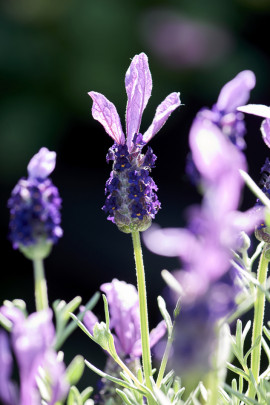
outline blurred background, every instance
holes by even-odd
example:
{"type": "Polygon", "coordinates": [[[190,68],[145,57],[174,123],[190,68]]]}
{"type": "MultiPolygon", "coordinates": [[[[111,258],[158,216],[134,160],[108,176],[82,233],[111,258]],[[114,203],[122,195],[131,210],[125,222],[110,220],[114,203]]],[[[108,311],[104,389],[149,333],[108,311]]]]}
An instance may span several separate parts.
{"type": "MultiPolygon", "coordinates": [[[[104,159],[112,141],[91,115],[92,102],[86,92],[93,90],[102,93],[116,105],[124,127],[126,99],[124,76],[133,56],[141,52],[148,54],[153,81],[153,92],[142,121],[142,132],[148,128],[159,103],[171,92],[180,91],[183,105],[175,112],[151,143],[158,160],[152,175],[158,185],[162,208],[155,221],[163,226],[183,226],[185,222],[185,208],[199,200],[197,193],[188,182],[185,172],[189,128],[196,113],[203,106],[211,107],[215,102],[222,86],[242,70],[251,68],[256,74],[257,84],[251,95],[251,102],[270,105],[270,59],[269,34],[270,0],[140,0],[136,1],[116,0],[1,0],[0,5],[0,185],[1,192],[0,229],[2,263],[0,287],[0,300],[21,298],[26,301],[30,312],[34,310],[32,264],[18,252],[14,252],[7,238],[9,215],[6,204],[12,189],[20,177],[27,175],[26,168],[31,157],[43,146],[57,152],[57,165],[52,177],[59,190],[63,200],[62,212],[64,236],[54,248],[51,256],[45,261],[50,303],[59,298],[67,301],[79,294],[85,303],[103,282],[108,282],[115,278],[136,284],[131,240],[130,236],[122,233],[108,220],[101,208],[104,203],[104,186],[111,170],[104,159]]],[[[157,256],[144,250],[151,328],[160,320],[155,297],[163,292],[164,285],[159,272],[164,268],[171,270],[180,266],[177,260],[157,256]]],[[[247,147],[246,152],[252,177],[258,181],[260,168],[269,153],[260,136],[260,117],[246,117],[248,133],[246,137],[247,147]]],[[[67,364],[76,353],[80,353],[101,368],[105,360],[103,353],[79,330],[65,345],[67,364]]],[[[242,209],[247,208],[254,203],[254,198],[246,189],[242,209]]],[[[96,378],[88,369],[81,384],[95,383],[96,378]]],[[[98,304],[96,311],[103,320],[102,306],[98,304]]]]}

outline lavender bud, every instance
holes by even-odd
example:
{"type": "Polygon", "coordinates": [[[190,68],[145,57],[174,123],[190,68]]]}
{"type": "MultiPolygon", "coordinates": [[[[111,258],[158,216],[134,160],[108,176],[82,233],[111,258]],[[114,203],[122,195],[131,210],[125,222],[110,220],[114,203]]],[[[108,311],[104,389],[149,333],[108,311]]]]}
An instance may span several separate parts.
{"type": "Polygon", "coordinates": [[[60,226],[61,218],[60,214],[61,202],[57,188],[53,184],[51,180],[46,177],[54,170],[56,153],[50,151],[43,147],[31,160],[28,166],[28,178],[22,178],[14,188],[8,201],[8,207],[10,211],[9,236],[15,250],[19,248],[28,259],[42,259],[48,256],[52,246],[62,236],[63,232],[60,226]]]}

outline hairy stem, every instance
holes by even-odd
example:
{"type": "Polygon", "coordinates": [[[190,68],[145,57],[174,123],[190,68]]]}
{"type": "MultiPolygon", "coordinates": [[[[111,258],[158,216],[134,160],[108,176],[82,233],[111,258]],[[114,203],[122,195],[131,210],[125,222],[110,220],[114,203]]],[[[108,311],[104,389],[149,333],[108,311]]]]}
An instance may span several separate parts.
{"type": "Polygon", "coordinates": [[[48,308],[47,286],[44,271],[43,260],[41,259],[34,259],[33,262],[34,271],[35,291],[35,295],[36,307],[37,311],[41,311],[48,308]]]}
{"type": "MultiPolygon", "coordinates": [[[[132,231],[132,237],[134,252],[136,268],[139,300],[140,320],[141,335],[142,349],[142,358],[144,374],[146,386],[152,391],[152,386],[151,381],[152,371],[151,358],[149,336],[148,316],[146,294],[146,288],[144,268],[143,261],[140,239],[139,231],[132,231]]],[[[153,403],[151,399],[148,404],[153,403]]]]}
{"type": "MultiPolygon", "coordinates": [[[[256,298],[254,305],[254,318],[253,322],[252,343],[252,347],[260,336],[259,344],[253,349],[251,355],[251,370],[257,384],[259,380],[260,367],[261,351],[261,341],[263,324],[265,303],[265,295],[263,291],[257,287],[256,298]]],[[[269,260],[265,254],[265,248],[261,255],[259,264],[258,268],[257,277],[258,282],[265,288],[269,260]]],[[[253,399],[255,398],[256,390],[252,383],[250,383],[248,392],[248,396],[253,399]]]]}

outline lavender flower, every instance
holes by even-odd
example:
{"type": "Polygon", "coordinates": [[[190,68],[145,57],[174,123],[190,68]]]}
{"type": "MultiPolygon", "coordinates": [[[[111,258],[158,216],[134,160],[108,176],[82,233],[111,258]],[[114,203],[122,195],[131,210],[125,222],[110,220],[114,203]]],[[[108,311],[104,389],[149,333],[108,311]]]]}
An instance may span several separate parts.
{"type": "Polygon", "coordinates": [[[56,156],[55,152],[51,152],[46,148],[41,148],[39,152],[31,159],[28,165],[28,178],[22,178],[15,187],[8,202],[8,207],[10,211],[9,237],[13,245],[14,250],[18,248],[23,251],[26,256],[30,258],[43,258],[47,256],[52,246],[62,235],[62,230],[60,226],[61,217],[60,216],[61,201],[57,189],[48,177],[54,169],[56,156]]]}
{"type": "MultiPolygon", "coordinates": [[[[234,283],[235,271],[231,266],[232,250],[239,249],[239,231],[251,232],[263,217],[263,211],[251,209],[244,213],[237,211],[243,186],[243,182],[239,174],[239,169],[246,170],[246,159],[242,152],[244,128],[241,115],[235,110],[238,106],[247,101],[250,89],[256,84],[254,74],[249,71],[243,71],[223,87],[216,104],[211,110],[204,109],[199,112],[192,125],[189,137],[192,160],[203,187],[203,199],[200,207],[192,207],[188,212],[188,229],[168,229],[162,230],[156,227],[150,228],[144,235],[144,240],[148,248],[156,253],[168,256],[179,256],[185,270],[177,271],[175,276],[182,287],[181,308],[180,314],[176,321],[175,341],[173,345],[173,353],[174,365],[179,372],[199,376],[212,366],[212,354],[217,342],[215,327],[218,320],[229,315],[235,306],[235,299],[238,289],[234,283]]],[[[171,293],[172,300],[179,298],[179,294],[171,293]]]]}
{"type": "MultiPolygon", "coordinates": [[[[138,293],[135,287],[131,284],[115,279],[110,283],[102,284],[100,288],[106,295],[109,306],[110,316],[110,327],[114,332],[114,338],[116,350],[119,356],[123,358],[128,357],[132,359],[140,357],[142,352],[140,336],[140,327],[139,300],[138,293]]],[[[159,341],[166,331],[166,326],[164,321],[161,321],[150,333],[150,346],[152,347],[159,341]]],[[[83,320],[85,325],[91,333],[96,322],[97,322],[97,318],[89,311],[87,311],[83,320]]]]}
{"type": "Polygon", "coordinates": [[[141,153],[142,149],[162,127],[170,115],[180,104],[179,93],[171,93],[158,107],[152,123],[146,132],[142,135],[139,131],[143,112],[151,95],[152,87],[152,80],[147,57],[143,52],[133,58],[125,77],[125,85],[128,98],[126,112],[126,139],[123,132],[119,116],[114,105],[100,93],[94,92],[88,92],[93,101],[92,112],[94,119],[98,120],[115,143],[109,150],[106,161],[113,160],[113,169],[106,184],[105,193],[107,197],[103,210],[109,214],[108,219],[115,223],[121,231],[128,233],[137,230],[142,231],[148,228],[161,206],[156,194],[157,187],[150,175],[151,170],[154,166],[156,157],[149,146],[145,155],[141,153]]]}
{"type": "MultiPolygon", "coordinates": [[[[46,398],[48,405],[52,405],[66,396],[68,389],[68,385],[65,376],[65,368],[63,363],[59,361],[53,347],[55,337],[55,333],[52,321],[52,310],[42,311],[31,314],[28,318],[24,318],[24,316],[20,310],[14,307],[11,308],[3,306],[0,310],[3,315],[13,323],[11,335],[11,340],[12,346],[18,366],[20,378],[20,405],[39,405],[41,402],[41,394],[39,390],[39,381],[43,380],[45,374],[48,394],[49,398],[46,398]]],[[[1,360],[1,369],[4,366],[1,360]]]]}

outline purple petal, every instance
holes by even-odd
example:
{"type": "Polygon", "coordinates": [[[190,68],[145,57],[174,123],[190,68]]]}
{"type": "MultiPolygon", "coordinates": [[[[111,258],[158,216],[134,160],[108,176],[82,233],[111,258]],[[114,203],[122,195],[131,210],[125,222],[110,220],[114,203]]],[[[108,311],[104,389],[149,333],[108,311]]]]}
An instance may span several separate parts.
{"type": "Polygon", "coordinates": [[[132,141],[134,134],[139,133],[140,126],[143,112],[151,95],[152,87],[152,80],[147,57],[143,52],[133,58],[125,77],[125,85],[128,98],[126,110],[126,125],[127,143],[129,151],[132,149],[132,141]]]}
{"type": "Polygon", "coordinates": [[[246,166],[245,156],[235,148],[233,144],[229,141],[219,129],[219,128],[208,120],[198,117],[194,120],[190,130],[189,141],[193,160],[200,174],[208,180],[218,183],[220,181],[220,177],[229,170],[230,171],[238,172],[239,169],[245,170],[246,166]]]}
{"type": "Polygon", "coordinates": [[[15,405],[19,403],[17,396],[16,389],[10,378],[12,373],[12,356],[9,343],[8,336],[4,331],[0,330],[0,399],[6,404],[11,405],[15,405]]]}
{"type": "Polygon", "coordinates": [[[261,125],[261,131],[263,139],[266,145],[270,148],[270,118],[269,120],[268,118],[264,120],[261,125]]]}
{"type": "Polygon", "coordinates": [[[40,149],[38,153],[33,156],[29,163],[27,167],[29,177],[34,178],[39,178],[44,179],[51,174],[55,167],[56,159],[56,153],[52,151],[50,151],[46,148],[44,147],[40,149]]]}
{"type": "Polygon", "coordinates": [[[93,102],[92,111],[93,118],[100,122],[103,126],[105,130],[114,140],[118,144],[125,144],[125,137],[122,128],[119,116],[117,112],[116,108],[113,103],[112,103],[103,95],[97,92],[92,91],[87,94],[92,98],[93,102]]]}
{"type": "Polygon", "coordinates": [[[270,107],[264,105],[256,104],[247,104],[249,105],[239,106],[237,109],[237,110],[242,112],[259,116],[259,117],[268,118],[270,119],[270,107]]]}
{"type": "Polygon", "coordinates": [[[69,385],[66,378],[65,372],[66,372],[64,363],[57,358],[56,352],[52,350],[48,350],[44,359],[44,363],[42,368],[44,369],[46,373],[49,377],[51,382],[50,386],[51,390],[51,397],[48,405],[53,405],[64,399],[68,393],[69,385]]]}
{"type": "MultiPolygon", "coordinates": [[[[153,329],[151,331],[149,336],[150,342],[150,348],[152,348],[164,335],[165,334],[167,329],[165,321],[163,320],[153,329]]],[[[135,357],[140,357],[142,353],[142,349],[141,340],[140,338],[135,344],[132,350],[132,355],[135,357]]]]}
{"type": "Polygon", "coordinates": [[[189,257],[192,252],[194,253],[194,249],[196,249],[197,242],[195,237],[190,231],[186,229],[176,228],[168,228],[162,229],[156,225],[152,225],[148,230],[143,233],[143,240],[148,249],[157,254],[170,257],[175,257],[179,256],[183,257],[189,257]]]}
{"type": "Polygon", "coordinates": [[[110,283],[102,284],[100,288],[106,295],[108,301],[110,314],[110,327],[113,328],[121,346],[121,351],[125,356],[130,354],[135,343],[138,339],[140,335],[140,327],[139,302],[138,293],[134,285],[115,279],[110,283]]]}
{"type": "Polygon", "coordinates": [[[144,134],[143,137],[143,141],[147,143],[161,128],[165,123],[173,111],[179,106],[180,106],[180,96],[179,98],[180,93],[178,93],[174,92],[167,96],[165,100],[159,105],[157,109],[152,123],[148,129],[144,134]]]}
{"type": "Polygon", "coordinates": [[[241,72],[233,79],[223,86],[217,101],[217,106],[218,110],[227,112],[232,112],[238,107],[245,104],[249,100],[250,92],[254,87],[256,83],[256,78],[253,72],[249,70],[246,70],[241,72]]]}

